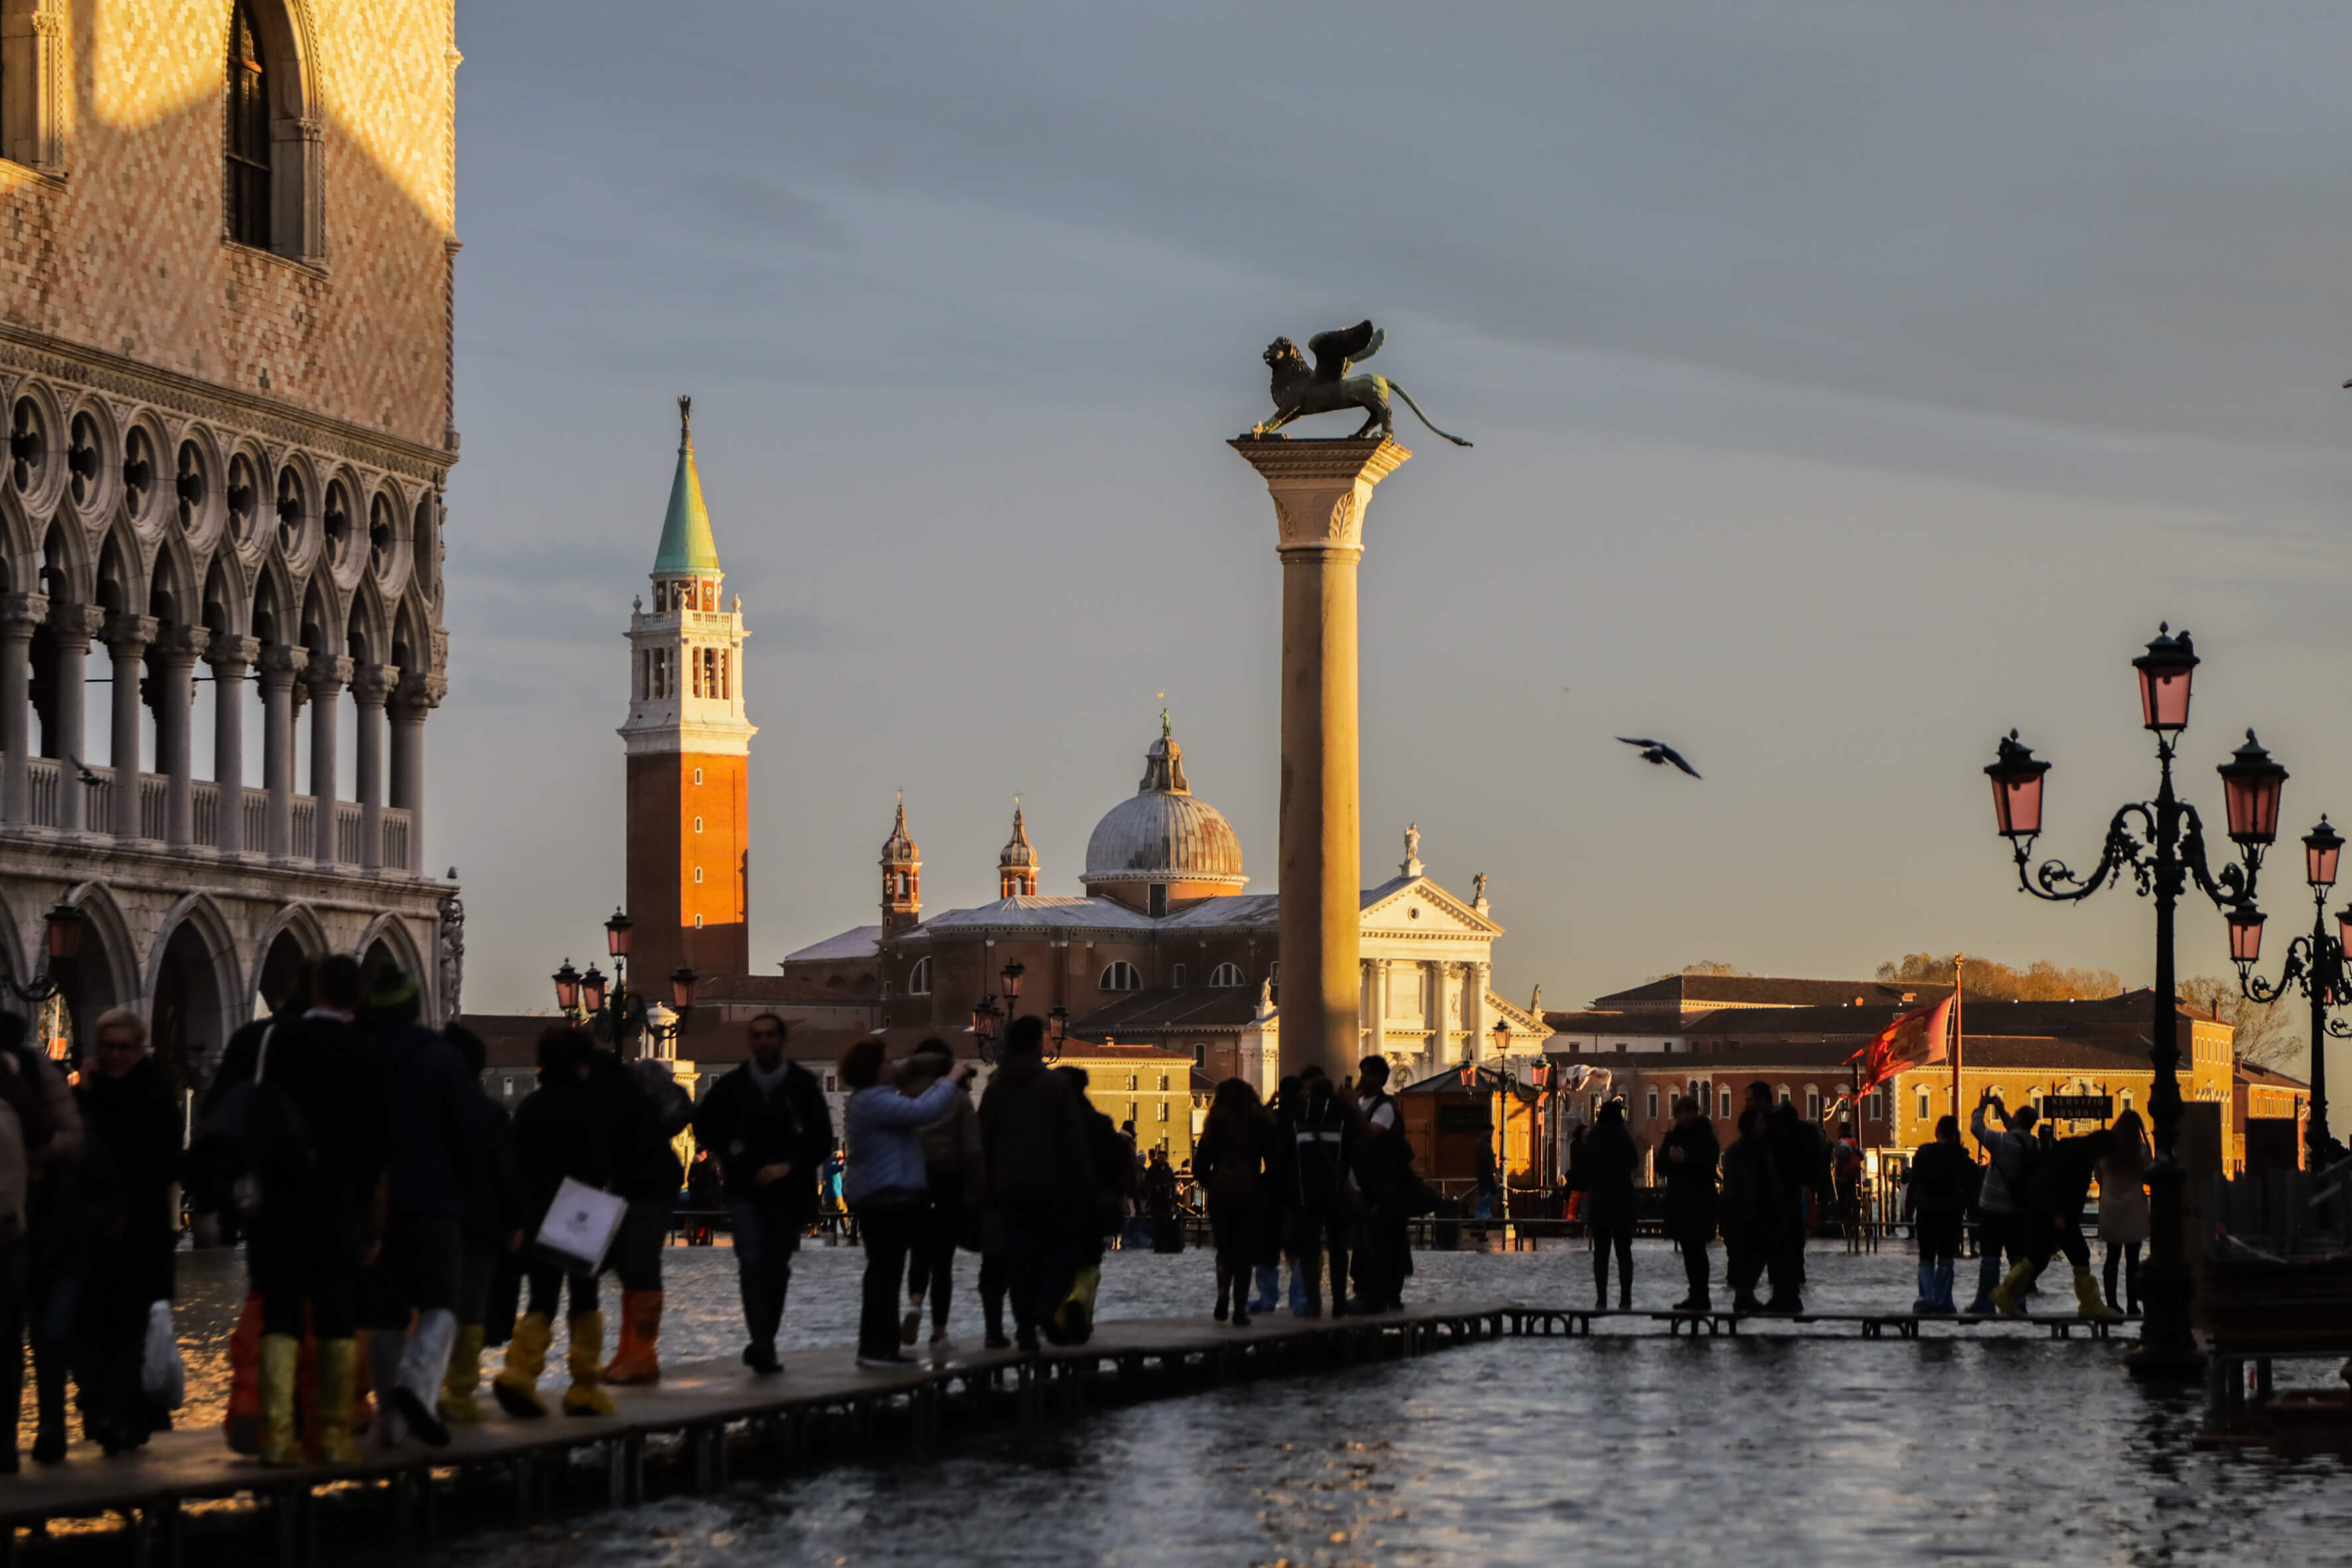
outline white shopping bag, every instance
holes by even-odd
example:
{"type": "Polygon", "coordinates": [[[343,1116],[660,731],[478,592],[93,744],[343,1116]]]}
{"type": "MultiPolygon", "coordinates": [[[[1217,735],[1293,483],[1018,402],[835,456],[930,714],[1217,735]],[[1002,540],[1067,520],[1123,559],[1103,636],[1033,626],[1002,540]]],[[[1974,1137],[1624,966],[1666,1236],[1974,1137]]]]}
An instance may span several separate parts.
{"type": "Polygon", "coordinates": [[[165,1409],[179,1409],[184,1403],[184,1369],[178,1343],[170,1300],[157,1300],[151,1305],[142,1367],[142,1388],[148,1397],[165,1409]]]}
{"type": "Polygon", "coordinates": [[[626,1213],[625,1199],[566,1177],[557,1191],[536,1237],[538,1251],[573,1272],[593,1275],[599,1270],[626,1213]]]}

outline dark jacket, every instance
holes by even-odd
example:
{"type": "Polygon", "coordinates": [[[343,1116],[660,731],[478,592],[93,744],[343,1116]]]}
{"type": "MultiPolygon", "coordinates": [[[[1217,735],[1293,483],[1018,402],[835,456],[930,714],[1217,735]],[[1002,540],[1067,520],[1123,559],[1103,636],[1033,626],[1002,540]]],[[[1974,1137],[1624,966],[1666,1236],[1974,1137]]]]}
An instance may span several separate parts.
{"type": "Polygon", "coordinates": [[[1359,1140],[1354,1148],[1354,1170],[1360,1192],[1372,1205],[1394,1205],[1401,1200],[1411,1179],[1413,1152],[1403,1126],[1402,1109],[1392,1096],[1384,1091],[1364,1097],[1359,1103],[1360,1115],[1359,1140]],[[1373,1117],[1385,1105],[1393,1113],[1393,1121],[1384,1129],[1374,1123],[1373,1117]]]}
{"type": "Polygon", "coordinates": [[[516,1144],[529,1200],[526,1230],[537,1230],[557,1190],[566,1178],[607,1192],[617,1192],[630,1126],[629,1103],[610,1093],[591,1065],[586,1079],[571,1070],[540,1074],[539,1087],[519,1105],[514,1121],[516,1144]]]}
{"type": "Polygon", "coordinates": [[[1781,1223],[1783,1195],[1768,1140],[1742,1138],[1734,1141],[1723,1150],[1719,1220],[1724,1237],[1757,1244],[1768,1243],[1781,1223]]]}
{"type": "Polygon", "coordinates": [[[502,1247],[509,1237],[524,1226],[531,1215],[529,1190],[522,1173],[512,1120],[503,1106],[476,1086],[472,1099],[464,1106],[467,1172],[462,1215],[464,1235],[471,1241],[502,1247]]]}
{"type": "Polygon", "coordinates": [[[1588,1198],[1582,1213],[1589,1224],[1614,1228],[1630,1226],[1633,1219],[1633,1173],[1639,1152],[1629,1131],[1620,1122],[1602,1122],[1595,1127],[1586,1141],[1582,1171],[1588,1198]]]}
{"type": "Polygon", "coordinates": [[[468,1101],[483,1099],[478,1083],[459,1053],[436,1032],[414,1022],[379,1027],[373,1041],[389,1092],[388,1197],[394,1215],[442,1221],[461,1219],[469,1169],[468,1101]]]}
{"type": "Polygon", "coordinates": [[[287,1100],[299,1119],[308,1153],[285,1141],[275,1145],[262,1175],[264,1209],[291,1205],[290,1212],[371,1202],[386,1166],[390,1130],[387,1088],[380,1059],[356,1026],[324,1011],[276,1020],[262,1050],[262,1081],[287,1100]]]}
{"type": "Polygon", "coordinates": [[[1179,1205],[1178,1182],[1173,1167],[1161,1161],[1149,1166],[1142,1179],[1142,1197],[1145,1208],[1156,1219],[1168,1219],[1175,1215],[1179,1205]]]}
{"type": "Polygon", "coordinates": [[[1721,1151],[1712,1122],[1702,1115],[1685,1125],[1672,1126],[1661,1142],[1658,1167],[1664,1174],[1666,1229],[1671,1237],[1712,1237],[1716,1227],[1717,1208],[1717,1173],[1721,1151]]]}
{"type": "Polygon", "coordinates": [[[118,1079],[92,1070],[83,1074],[78,1095],[88,1137],[104,1149],[121,1188],[122,1226],[119,1239],[108,1238],[107,1249],[114,1258],[106,1281],[143,1315],[147,1304],[173,1295],[173,1254],[179,1233],[179,1217],[173,1193],[182,1159],[182,1120],[179,1100],[160,1064],[150,1055],[118,1079]]]}
{"type": "Polygon", "coordinates": [[[2028,1211],[2037,1223],[2079,1224],[2095,1172],[2096,1157],[2090,1148],[2092,1134],[2053,1140],[2036,1163],[2028,1192],[2028,1211]]]}
{"type": "Polygon", "coordinates": [[[1783,1203],[1794,1204],[1800,1200],[1800,1189],[1828,1191],[1828,1144],[1819,1129],[1805,1121],[1793,1104],[1784,1102],[1775,1106],[1769,1115],[1766,1136],[1772,1153],[1777,1181],[1783,1203]]]}
{"type": "Polygon", "coordinates": [[[1291,1205],[1319,1212],[1336,1211],[1347,1205],[1349,1176],[1359,1136],[1355,1123],[1336,1096],[1305,1099],[1295,1113],[1286,1119],[1283,1131],[1291,1143],[1284,1188],[1286,1202],[1291,1205]]]}
{"type": "MultiPolygon", "coordinates": [[[[605,1103],[604,1113],[615,1130],[614,1165],[611,1190],[635,1203],[673,1202],[683,1179],[683,1167],[669,1139],[675,1134],[664,1131],[664,1113],[648,1084],[636,1071],[637,1064],[625,1062],[613,1051],[600,1049],[591,1054],[590,1087],[605,1103]]],[[[678,1121],[676,1127],[681,1131],[688,1121],[678,1121]]]]}
{"type": "Polygon", "coordinates": [[[1274,1129],[1261,1119],[1212,1114],[1193,1152],[1193,1171],[1211,1203],[1242,1205],[1258,1202],[1269,1184],[1264,1180],[1274,1129]]]}
{"type": "Polygon", "coordinates": [[[998,1067],[985,1089],[980,1107],[988,1204],[1001,1211],[1020,1210],[1033,1215],[1052,1215],[1056,1223],[1077,1231],[1091,1224],[1096,1206],[1094,1164],[1078,1097],[1070,1085],[1039,1061],[1024,1058],[998,1067]]]}
{"type": "Polygon", "coordinates": [[[1904,1215],[1958,1217],[1969,1205],[1975,1183],[1976,1166],[1958,1144],[1937,1141],[1919,1146],[1905,1176],[1904,1215]]]}
{"type": "Polygon", "coordinates": [[[833,1150],[834,1132],[829,1108],[816,1078],[797,1064],[786,1061],[784,1075],[772,1094],[762,1091],[748,1062],[727,1073],[706,1095],[692,1121],[697,1142],[720,1163],[724,1194],[731,1201],[754,1199],[780,1204],[793,1219],[804,1224],[818,1212],[818,1178],[833,1150]],[[755,1185],[753,1178],[760,1168],[779,1163],[791,1164],[792,1174],[764,1189],[755,1185]]]}

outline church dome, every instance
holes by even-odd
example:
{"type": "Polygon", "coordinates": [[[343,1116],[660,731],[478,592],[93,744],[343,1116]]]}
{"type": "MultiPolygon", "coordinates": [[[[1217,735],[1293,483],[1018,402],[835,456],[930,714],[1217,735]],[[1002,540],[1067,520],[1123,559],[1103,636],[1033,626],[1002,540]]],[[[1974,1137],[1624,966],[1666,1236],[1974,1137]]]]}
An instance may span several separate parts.
{"type": "Polygon", "coordinates": [[[1237,890],[1246,883],[1239,840],[1226,819],[1212,805],[1192,796],[1183,771],[1182,755],[1163,717],[1163,734],[1148,752],[1146,772],[1136,794],[1100,818],[1090,837],[1081,880],[1089,891],[1110,891],[1138,884],[1191,884],[1185,894],[1194,897],[1237,890]]]}

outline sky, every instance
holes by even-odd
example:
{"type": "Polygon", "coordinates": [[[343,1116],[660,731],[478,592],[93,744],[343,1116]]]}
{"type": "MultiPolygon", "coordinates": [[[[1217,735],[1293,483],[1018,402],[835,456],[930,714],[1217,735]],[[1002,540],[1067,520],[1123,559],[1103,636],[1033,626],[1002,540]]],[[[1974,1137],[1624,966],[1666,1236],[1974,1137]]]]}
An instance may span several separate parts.
{"type": "MultiPolygon", "coordinates": [[[[2021,895],[1979,772],[2011,726],[2053,763],[2046,851],[2090,862],[2112,809],[2156,787],[2126,661],[2168,620],[2203,653],[2182,788],[2218,817],[2217,765],[2251,725],[2289,770],[2285,824],[2352,812],[2352,737],[2344,718],[2352,451],[2350,9],[2339,4],[1774,4],[890,6],[677,0],[659,26],[609,0],[500,0],[460,8],[458,398],[464,455],[449,489],[450,697],[433,726],[432,848],[467,884],[470,1009],[543,1008],[556,963],[592,953],[621,889],[625,619],[650,566],[674,458],[676,394],[695,395],[697,450],[722,559],[749,623],[754,964],[876,917],[876,857],[903,789],[933,911],[988,900],[1017,792],[1051,892],[1074,892],[1091,825],[1134,788],[1165,691],[1195,790],[1233,820],[1258,889],[1274,882],[1279,588],[1266,494],[1224,441],[1267,414],[1264,344],[1371,317],[1389,335],[1376,363],[1475,449],[1437,442],[1400,406],[1397,436],[1419,455],[1379,489],[1360,574],[1364,875],[1385,876],[1410,821],[1441,884],[1490,874],[1498,990],[1568,1005],[1705,958],[1763,973],[1853,977],[1914,950],[2152,973],[2152,910],[2126,889],[2058,908],[2021,895]],[[1614,735],[1669,740],[1706,777],[1645,767],[1614,735]]],[[[2267,868],[2273,959],[2312,911],[2293,853],[2267,868]]],[[[2226,971],[2222,921],[2200,902],[2181,920],[2181,973],[2226,971]]]]}

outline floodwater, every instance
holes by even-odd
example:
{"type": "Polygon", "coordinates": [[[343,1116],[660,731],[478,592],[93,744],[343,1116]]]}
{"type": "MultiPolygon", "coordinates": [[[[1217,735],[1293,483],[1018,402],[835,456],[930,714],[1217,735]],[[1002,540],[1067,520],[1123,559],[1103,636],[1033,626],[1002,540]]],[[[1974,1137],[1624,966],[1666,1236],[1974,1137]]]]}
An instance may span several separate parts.
{"type": "MultiPolygon", "coordinates": [[[[839,1467],[787,1481],[740,1482],[727,1493],[461,1537],[435,1554],[439,1568],[861,1568],[869,1564],[1052,1564],[1058,1568],[1351,1568],[1356,1565],[1742,1563],[1771,1568],[1986,1562],[2060,1565],[2340,1564],[2352,1557],[2352,1468],[2340,1460],[2194,1452],[2195,1396],[2150,1394],[2121,1368],[2126,1343],[1931,1331],[1920,1342],[1744,1336],[1736,1340],[1513,1339],[1323,1376],[1269,1380],[958,1441],[929,1458],[839,1467]]],[[[1529,1254],[1420,1254],[1412,1298],[1590,1301],[1589,1256],[1571,1246],[1529,1254]]],[[[740,1344],[729,1251],[671,1249],[664,1350],[672,1358],[732,1354],[740,1344]]],[[[1102,1295],[1107,1317],[1203,1311],[1212,1298],[1208,1256],[1113,1255],[1102,1295]]],[[[854,1321],[858,1254],[818,1245],[803,1253],[787,1325],[793,1343],[841,1343],[854,1321]]],[[[210,1355],[240,1287],[233,1258],[184,1258],[194,1421],[218,1417],[210,1355]]],[[[1859,1258],[1815,1251],[1811,1301],[1824,1310],[1907,1305],[1914,1268],[1902,1250],[1859,1258]]],[[[1637,1247],[1637,1305],[1660,1304],[1682,1293],[1675,1258],[1654,1242],[1637,1247]]]]}

